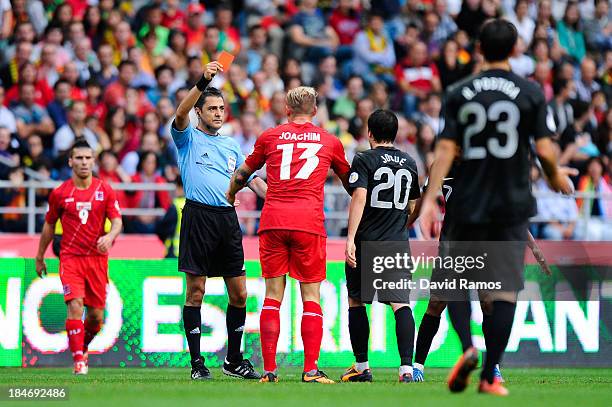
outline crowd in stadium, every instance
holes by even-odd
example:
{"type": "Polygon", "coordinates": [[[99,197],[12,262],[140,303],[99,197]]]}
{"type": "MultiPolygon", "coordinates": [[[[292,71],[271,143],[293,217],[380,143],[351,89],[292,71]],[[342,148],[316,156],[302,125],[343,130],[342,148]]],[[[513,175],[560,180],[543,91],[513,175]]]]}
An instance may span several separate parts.
{"type": "MultiPolygon", "coordinates": [[[[223,91],[229,116],[220,133],[237,138],[245,155],[249,155],[260,132],[285,121],[285,91],[303,84],[315,87],[320,97],[316,122],[341,139],[350,163],[354,153],[368,148],[366,119],[376,108],[389,108],[399,113],[400,123],[396,146],[416,159],[422,186],[431,163],[434,140],[444,125],[441,114],[445,89],[478,69],[482,62],[475,43],[481,24],[490,17],[502,16],[514,23],[520,33],[518,51],[511,60],[513,71],[542,85],[554,123],[561,164],[577,168],[581,173],[574,180],[577,191],[612,195],[612,12],[607,0],[568,1],[564,0],[253,0],[188,2],[179,0],[157,1],[79,0],[0,0],[0,180],[10,180],[14,188],[0,189],[0,207],[25,207],[27,198],[22,182],[30,178],[64,180],[71,176],[66,153],[76,138],[83,137],[98,151],[98,175],[109,182],[172,183],[179,178],[175,151],[169,131],[176,107],[201,76],[205,65],[223,49],[237,56],[234,64],[211,84],[223,91]]],[[[532,225],[536,237],[548,239],[612,239],[612,199],[567,199],[555,195],[538,198],[538,217],[547,221],[532,225]],[[580,225],[585,214],[591,217],[588,228],[580,225]]],[[[120,192],[120,204],[127,208],[169,208],[173,192],[120,192]]],[[[24,232],[27,225],[25,214],[1,214],[0,232],[24,232]]],[[[126,220],[126,232],[148,233],[154,230],[157,217],[143,216],[126,220]]],[[[534,190],[547,191],[547,186],[534,167],[534,190]]],[[[43,206],[49,191],[37,190],[37,204],[43,206]]],[[[244,209],[257,209],[255,198],[244,201],[244,209]]],[[[255,224],[245,225],[246,234],[254,234],[255,224]]]]}

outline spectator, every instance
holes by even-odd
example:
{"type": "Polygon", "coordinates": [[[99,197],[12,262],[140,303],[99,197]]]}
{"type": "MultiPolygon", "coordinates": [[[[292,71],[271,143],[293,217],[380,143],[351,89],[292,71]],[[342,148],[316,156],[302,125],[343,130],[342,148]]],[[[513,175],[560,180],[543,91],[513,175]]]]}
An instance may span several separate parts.
{"type": "Polygon", "coordinates": [[[161,7],[155,3],[150,4],[146,13],[146,23],[141,28],[137,35],[142,42],[147,38],[153,41],[152,46],[149,48],[151,53],[155,55],[161,55],[164,51],[168,43],[168,39],[170,30],[161,24],[162,23],[163,15],[161,7]]]}
{"type": "Polygon", "coordinates": [[[368,23],[365,29],[357,34],[353,46],[353,70],[354,74],[361,76],[367,86],[381,80],[392,86],[395,82],[393,75],[393,68],[396,62],[392,39],[391,41],[384,30],[384,21],[381,15],[371,14],[368,17],[368,23]]]}
{"type": "Polygon", "coordinates": [[[341,116],[349,120],[355,116],[357,101],[363,98],[365,93],[363,79],[358,76],[351,76],[348,80],[345,94],[339,97],[334,104],[332,112],[334,116],[341,116]]]}
{"type": "Polygon", "coordinates": [[[270,128],[275,127],[279,125],[287,122],[286,112],[286,108],[285,93],[282,91],[277,91],[272,94],[270,101],[270,108],[268,112],[266,112],[260,120],[261,128],[262,130],[266,130],[270,128]]]}
{"type": "Polygon", "coordinates": [[[261,70],[264,57],[268,54],[269,50],[266,46],[267,42],[267,33],[261,25],[258,24],[253,26],[249,29],[249,43],[247,48],[242,51],[241,59],[246,63],[247,74],[252,75],[261,70]]]}
{"type": "Polygon", "coordinates": [[[162,20],[161,24],[165,27],[171,30],[180,30],[184,20],[185,20],[186,16],[185,12],[180,8],[180,0],[167,0],[165,3],[165,8],[163,12],[162,20]]]}
{"type": "MultiPolygon", "coordinates": [[[[36,67],[31,62],[26,62],[21,67],[19,71],[19,84],[23,84],[27,83],[33,85],[35,89],[35,103],[45,108],[53,98],[53,91],[49,86],[45,79],[37,80],[37,74],[36,67]]],[[[19,85],[15,84],[6,92],[6,103],[9,105],[15,102],[19,97],[19,85]]]]}
{"type": "Polygon", "coordinates": [[[106,29],[107,29],[105,20],[104,22],[99,8],[91,5],[87,7],[84,15],[83,22],[85,34],[91,41],[92,49],[98,49],[103,42],[106,29]]]}
{"type": "Polygon", "coordinates": [[[487,0],[465,0],[462,4],[461,9],[457,17],[456,22],[459,29],[464,31],[473,39],[477,37],[481,26],[487,17],[484,11],[483,11],[481,3],[487,0]]]}
{"type": "Polygon", "coordinates": [[[459,49],[457,42],[453,39],[449,39],[443,46],[441,54],[436,62],[436,67],[439,73],[442,89],[446,89],[447,87],[469,75],[472,69],[472,63],[464,64],[460,62],[458,53],[459,49]]]}
{"type": "Polygon", "coordinates": [[[434,9],[439,19],[439,22],[436,29],[433,31],[432,38],[433,41],[440,45],[449,39],[458,29],[457,25],[449,13],[447,5],[447,0],[434,0],[434,9]]]}
{"type": "Polygon", "coordinates": [[[182,29],[186,36],[187,47],[188,53],[199,50],[204,42],[204,38],[207,31],[202,20],[202,16],[205,10],[201,4],[197,3],[190,3],[187,9],[187,17],[182,29]]]}
{"type": "Polygon", "coordinates": [[[240,146],[242,153],[246,156],[252,153],[256,140],[262,131],[256,116],[251,113],[241,115],[240,120],[240,131],[234,135],[234,137],[240,146]]]}
{"type": "Polygon", "coordinates": [[[441,99],[441,95],[438,93],[429,93],[423,101],[422,106],[422,111],[419,120],[421,123],[426,124],[430,126],[436,136],[440,134],[443,128],[444,124],[443,120],[444,120],[441,116],[441,110],[442,106],[441,99]]]}
{"type": "Polygon", "coordinates": [[[175,71],[177,81],[184,82],[187,77],[187,64],[188,60],[185,34],[182,31],[170,31],[169,40],[169,45],[165,52],[165,63],[175,71]]]}
{"type": "Polygon", "coordinates": [[[113,36],[109,38],[109,43],[113,49],[113,64],[121,66],[120,62],[128,57],[128,52],[130,48],[136,45],[136,41],[130,27],[129,23],[125,21],[120,21],[114,29],[113,36]]]}
{"type": "Polygon", "coordinates": [[[70,101],[72,85],[64,79],[59,79],[54,86],[54,99],[48,104],[47,109],[49,115],[53,121],[56,129],[67,123],[67,107],[70,101]]]}
{"type": "Polygon", "coordinates": [[[535,23],[532,19],[528,14],[529,10],[529,0],[516,0],[514,9],[514,13],[508,17],[508,21],[509,21],[516,26],[519,35],[522,39],[525,45],[531,44],[535,27],[535,23]]]}
{"type": "Polygon", "coordinates": [[[609,107],[602,122],[599,126],[595,135],[594,141],[600,152],[608,157],[612,157],[612,107],[609,107]]]}
{"type": "Polygon", "coordinates": [[[11,134],[8,129],[4,127],[0,127],[0,180],[7,180],[10,172],[11,168],[18,166],[20,161],[19,156],[12,151],[11,144],[11,134]]]}
{"type": "Polygon", "coordinates": [[[72,101],[69,107],[67,116],[68,122],[57,130],[54,137],[54,157],[65,154],[71,147],[77,138],[84,138],[94,151],[101,149],[106,149],[110,148],[110,141],[101,139],[86,126],[86,105],[84,101],[72,101]]]}
{"type": "Polygon", "coordinates": [[[146,92],[149,101],[153,104],[157,104],[157,103],[161,97],[167,97],[172,100],[174,96],[174,91],[176,90],[176,86],[174,78],[174,70],[168,65],[163,64],[157,67],[155,71],[156,86],[153,87],[146,92]]]}
{"type": "Polygon", "coordinates": [[[90,79],[86,84],[86,93],[87,97],[85,98],[87,117],[94,117],[98,120],[104,120],[106,115],[107,111],[106,105],[102,102],[102,89],[99,83],[94,79],[90,79]]]}
{"type": "Polygon", "coordinates": [[[31,134],[27,139],[27,154],[22,157],[22,162],[25,167],[32,168],[37,166],[42,163],[46,161],[46,157],[44,155],[44,151],[42,138],[36,134],[31,134]]]}
{"type": "Polygon", "coordinates": [[[5,45],[5,41],[10,37],[11,33],[11,22],[13,18],[13,12],[12,14],[11,4],[9,0],[0,0],[0,39],[5,45]]]}
{"type": "Polygon", "coordinates": [[[97,68],[91,68],[92,71],[91,76],[104,88],[117,80],[118,76],[118,70],[113,61],[113,50],[111,46],[107,44],[104,44],[99,47],[97,54],[99,65],[97,68]]]}
{"type": "Polygon", "coordinates": [[[418,100],[426,97],[429,92],[441,92],[441,84],[437,68],[435,65],[427,60],[428,57],[426,45],[422,42],[417,42],[412,48],[408,59],[404,61],[396,67],[396,76],[399,86],[403,93],[404,113],[407,117],[411,117],[416,111],[418,100]]]}
{"type": "Polygon", "coordinates": [[[367,121],[370,115],[374,110],[374,104],[372,100],[368,98],[365,98],[358,101],[357,103],[355,116],[349,120],[349,126],[348,131],[355,139],[358,143],[362,143],[368,139],[368,132],[367,121]]]}
{"type": "Polygon", "coordinates": [[[352,58],[352,45],[355,37],[360,30],[360,14],[358,10],[358,2],[354,0],[339,0],[337,6],[333,11],[329,19],[329,24],[334,30],[338,38],[339,46],[336,54],[339,61],[343,61],[352,58]]]}
{"type": "Polygon", "coordinates": [[[533,189],[537,199],[537,215],[543,222],[537,235],[542,238],[549,240],[570,240],[574,238],[576,224],[578,217],[578,210],[575,199],[556,193],[550,189],[547,183],[541,176],[537,167],[532,167],[532,180],[537,180],[533,182],[533,189]]]}
{"type": "Polygon", "coordinates": [[[80,78],[78,68],[74,62],[70,61],[64,67],[64,71],[61,77],[70,83],[71,87],[71,100],[85,100],[85,94],[82,88],[84,85],[80,78]]]}
{"type": "MultiPolygon", "coordinates": [[[[137,191],[128,197],[129,207],[133,208],[146,209],[162,208],[166,211],[171,203],[170,197],[167,191],[137,191]]],[[[132,181],[136,183],[164,184],[165,180],[158,174],[158,162],[156,154],[152,152],[143,152],[140,158],[136,174],[133,176],[132,181]]],[[[152,215],[138,215],[129,220],[126,232],[137,233],[154,233],[156,224],[156,217],[152,215]]]]}
{"type": "Polygon", "coordinates": [[[534,77],[533,78],[535,82],[539,84],[545,96],[545,100],[549,103],[552,99],[554,94],[551,81],[552,74],[549,65],[543,62],[538,62],[535,67],[534,77]]]}
{"type": "Polygon", "coordinates": [[[69,53],[63,46],[64,40],[64,36],[63,32],[60,27],[52,25],[48,25],[44,33],[43,41],[33,48],[33,55],[42,55],[42,49],[45,45],[50,44],[55,46],[56,50],[56,62],[58,66],[63,67],[67,62],[71,60],[71,57],[69,53]]]}
{"type": "Polygon", "coordinates": [[[96,54],[91,50],[91,39],[85,37],[76,41],[74,50],[75,56],[74,62],[79,73],[79,83],[83,84],[91,78],[90,66],[95,66],[99,64],[96,54]]]}
{"type": "MultiPolygon", "coordinates": [[[[26,206],[26,190],[23,185],[25,177],[23,168],[17,166],[9,169],[8,179],[11,183],[12,187],[0,190],[0,207],[4,207],[21,208],[26,206]]],[[[11,233],[25,233],[27,230],[27,218],[25,214],[11,213],[5,213],[1,215],[0,230],[11,233]]]]}
{"type": "Polygon", "coordinates": [[[125,60],[119,64],[118,71],[118,80],[110,84],[106,89],[104,95],[104,101],[110,107],[126,107],[126,93],[127,89],[131,84],[136,74],[136,65],[133,61],[125,60]]]}
{"type": "Polygon", "coordinates": [[[574,87],[573,81],[559,78],[553,82],[553,89],[554,97],[548,106],[548,111],[554,123],[555,131],[557,138],[558,138],[564,133],[567,128],[573,124],[573,119],[574,115],[572,106],[569,102],[570,96],[574,87]]]}
{"type": "MultiPolygon", "coordinates": [[[[5,51],[4,59],[9,60],[15,57],[16,49],[16,44],[19,44],[21,42],[25,42],[33,45],[36,39],[36,34],[31,23],[26,20],[19,22],[15,25],[13,38],[14,40],[13,45],[9,46],[5,51]]],[[[32,63],[36,58],[36,54],[33,47],[33,52],[29,59],[32,63]]]]}
{"type": "Polygon", "coordinates": [[[52,140],[50,137],[56,129],[53,122],[43,107],[35,103],[35,86],[30,83],[24,83],[19,86],[19,99],[11,108],[17,119],[17,132],[21,138],[26,138],[34,133],[39,134],[47,140],[46,146],[50,146],[52,140]]]}
{"type": "Polygon", "coordinates": [[[116,153],[120,161],[124,158],[126,154],[137,149],[139,144],[140,130],[132,117],[128,120],[125,109],[121,107],[109,109],[105,122],[105,131],[108,135],[112,146],[112,150],[116,153]]]}
{"type": "Polygon", "coordinates": [[[383,82],[375,82],[371,87],[370,95],[369,96],[374,104],[374,110],[379,109],[389,109],[390,104],[390,100],[389,93],[387,85],[383,82]]]}
{"type": "Polygon", "coordinates": [[[525,54],[526,50],[526,46],[524,40],[520,36],[516,42],[514,55],[510,59],[510,64],[513,72],[518,75],[522,77],[529,77],[534,73],[535,69],[535,64],[533,59],[529,56],[525,54]]]}
{"type": "Polygon", "coordinates": [[[552,51],[549,48],[547,40],[542,38],[535,38],[532,47],[532,55],[534,60],[536,64],[545,64],[548,68],[552,70],[555,66],[555,62],[551,59],[550,55],[552,51]]]}
{"type": "Polygon", "coordinates": [[[54,86],[60,76],[59,72],[63,69],[63,65],[59,64],[58,58],[57,45],[50,43],[42,45],[40,60],[37,69],[37,81],[45,81],[50,86],[54,86]]]}
{"type": "Polygon", "coordinates": [[[290,56],[299,60],[313,64],[317,64],[320,59],[334,52],[339,43],[338,37],[333,29],[327,25],[322,11],[317,6],[317,0],[301,0],[299,12],[294,16],[289,31],[289,35],[291,42],[289,50],[290,56]]]}
{"type": "Polygon", "coordinates": [[[593,51],[604,50],[608,50],[612,49],[612,20],[610,19],[609,0],[595,0],[595,14],[593,18],[586,21],[584,29],[587,45],[588,48],[593,51]]]}
{"type": "Polygon", "coordinates": [[[221,34],[220,30],[216,26],[212,26],[207,28],[205,33],[203,45],[203,50],[198,49],[196,52],[198,54],[202,54],[201,60],[202,64],[206,64],[214,60],[220,50],[220,46],[221,34]]]}
{"type": "Polygon", "coordinates": [[[595,196],[577,199],[577,204],[580,211],[585,217],[579,224],[577,229],[577,233],[580,240],[612,240],[612,225],[610,224],[612,219],[612,200],[602,198],[612,194],[612,189],[609,179],[604,178],[604,171],[605,167],[603,162],[598,156],[590,159],[587,166],[587,173],[581,177],[578,183],[577,192],[592,194],[595,196]]]}
{"type": "Polygon", "coordinates": [[[265,81],[262,87],[262,92],[264,97],[270,99],[275,92],[280,91],[284,91],[285,85],[279,74],[279,60],[277,56],[273,54],[267,54],[263,60],[263,64],[262,69],[265,76],[265,81]]]}
{"type": "Polygon", "coordinates": [[[595,61],[588,57],[582,60],[580,71],[581,73],[580,80],[576,82],[576,91],[578,99],[587,102],[591,102],[593,93],[597,92],[602,88],[596,80],[597,74],[597,69],[595,61]]]}
{"type": "Polygon", "coordinates": [[[219,48],[236,55],[240,52],[240,35],[239,30],[232,26],[233,17],[234,19],[232,8],[222,3],[215,9],[215,21],[220,33],[220,41],[219,48]]]}
{"type": "MultiPolygon", "coordinates": [[[[98,177],[104,181],[110,183],[131,183],[131,178],[123,169],[120,165],[116,154],[110,150],[102,150],[98,156],[99,166],[98,177]]],[[[121,207],[128,207],[128,203],[126,194],[124,190],[117,189],[116,192],[119,203],[121,207]]]]}
{"type": "Polygon", "coordinates": [[[573,58],[574,61],[578,63],[583,60],[586,54],[584,35],[583,34],[580,27],[580,16],[577,2],[573,1],[568,1],[564,14],[563,19],[557,23],[558,40],[566,54],[573,58]]]}
{"type": "Polygon", "coordinates": [[[591,104],[577,100],[573,102],[574,121],[572,125],[567,128],[560,138],[564,144],[562,159],[566,156],[570,156],[570,165],[582,171],[585,170],[587,161],[592,157],[596,157],[600,153],[593,141],[591,133],[592,129],[591,124],[591,120],[593,112],[591,104]]]}
{"type": "Polygon", "coordinates": [[[0,128],[4,128],[8,129],[9,133],[12,134],[17,132],[16,118],[12,111],[8,109],[5,105],[5,89],[0,85],[0,128]]]}
{"type": "Polygon", "coordinates": [[[150,131],[144,133],[140,139],[139,151],[129,151],[121,161],[121,167],[128,175],[132,176],[136,175],[142,154],[145,152],[151,152],[155,154],[157,158],[157,162],[159,169],[163,166],[158,162],[162,151],[160,139],[156,132],[150,131]]]}
{"type": "Polygon", "coordinates": [[[419,184],[423,185],[425,181],[427,172],[423,162],[420,157],[415,142],[417,138],[417,126],[415,122],[404,118],[403,116],[398,116],[398,131],[396,139],[394,143],[395,147],[411,156],[415,160],[419,176],[419,184]]]}
{"type": "Polygon", "coordinates": [[[418,130],[417,137],[417,141],[416,145],[419,159],[423,162],[426,168],[430,168],[433,161],[433,146],[435,139],[435,133],[431,126],[427,124],[422,124],[418,130]]]}
{"type": "Polygon", "coordinates": [[[32,44],[29,42],[24,41],[17,43],[15,56],[3,65],[0,69],[0,79],[5,89],[10,89],[11,86],[19,84],[19,75],[20,69],[25,63],[30,62],[32,55],[32,44]]]}

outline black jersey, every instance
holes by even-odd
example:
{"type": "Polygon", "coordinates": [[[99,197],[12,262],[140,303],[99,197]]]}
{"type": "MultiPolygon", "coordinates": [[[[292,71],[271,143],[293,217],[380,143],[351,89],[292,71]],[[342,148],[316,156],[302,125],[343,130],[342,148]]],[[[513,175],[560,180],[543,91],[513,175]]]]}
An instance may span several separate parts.
{"type": "Polygon", "coordinates": [[[420,198],[420,193],[416,163],[409,155],[393,147],[379,147],[365,151],[356,155],[353,160],[349,178],[349,185],[352,190],[359,187],[367,189],[367,199],[363,215],[356,234],[356,241],[408,240],[407,220],[409,213],[409,201],[420,198]]]}
{"type": "Polygon", "coordinates": [[[495,69],[479,73],[451,87],[445,96],[445,127],[439,138],[455,140],[461,150],[460,161],[454,175],[453,198],[447,203],[447,216],[451,215],[453,222],[468,223],[514,223],[526,220],[535,214],[535,200],[531,194],[529,177],[530,169],[529,154],[531,137],[539,138],[552,136],[554,129],[554,121],[548,117],[544,95],[537,85],[507,71],[495,69]]]}

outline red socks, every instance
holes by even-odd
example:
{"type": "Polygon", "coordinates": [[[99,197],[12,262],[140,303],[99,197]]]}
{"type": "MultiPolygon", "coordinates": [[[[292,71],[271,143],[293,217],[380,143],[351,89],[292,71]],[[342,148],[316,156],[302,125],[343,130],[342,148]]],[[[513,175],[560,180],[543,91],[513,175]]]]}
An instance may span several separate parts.
{"type": "MultiPolygon", "coordinates": [[[[303,305],[303,313],[301,325],[301,332],[304,349],[305,362],[304,363],[304,371],[317,370],[317,361],[319,357],[323,331],[323,319],[321,307],[318,303],[311,301],[306,301],[303,305]]],[[[276,352],[278,339],[280,331],[280,316],[279,312],[281,303],[275,299],[265,298],[262,311],[260,315],[260,333],[262,353],[264,361],[264,370],[267,372],[273,372],[277,370],[276,359],[276,352]]]]}
{"type": "Polygon", "coordinates": [[[323,322],[322,309],[318,303],[311,301],[307,301],[303,303],[303,314],[301,324],[301,333],[304,349],[304,371],[308,372],[313,370],[317,370],[317,362],[319,357],[323,331],[323,322]]]}
{"type": "Polygon", "coordinates": [[[86,352],[88,351],[88,347],[91,342],[101,329],[102,324],[98,322],[93,323],[86,319],[84,325],[85,332],[84,337],[84,342],[83,351],[86,352]]]}
{"type": "Polygon", "coordinates": [[[264,362],[264,370],[267,372],[272,372],[276,371],[276,356],[277,344],[280,331],[280,317],[279,313],[281,302],[270,298],[265,298],[261,314],[260,315],[260,333],[262,354],[264,362]]]}
{"type": "Polygon", "coordinates": [[[69,347],[73,357],[74,362],[83,360],[84,337],[85,335],[84,330],[84,326],[83,322],[79,319],[66,319],[66,330],[68,335],[69,347]]]}

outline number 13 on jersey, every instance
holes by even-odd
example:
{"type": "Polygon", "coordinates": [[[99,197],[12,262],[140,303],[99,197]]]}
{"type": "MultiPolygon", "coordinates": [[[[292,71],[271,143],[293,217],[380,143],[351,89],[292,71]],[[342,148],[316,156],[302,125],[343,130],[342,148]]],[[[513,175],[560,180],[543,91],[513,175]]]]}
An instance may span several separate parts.
{"type": "MultiPolygon", "coordinates": [[[[303,153],[299,156],[298,160],[305,160],[303,165],[295,176],[294,179],[308,179],[319,164],[319,158],[317,154],[322,147],[322,144],[314,143],[297,143],[297,148],[304,149],[303,153]]],[[[293,153],[295,144],[291,143],[277,145],[277,149],[282,150],[282,154],[280,172],[280,180],[289,180],[291,176],[291,166],[293,159],[293,153]]]]}

